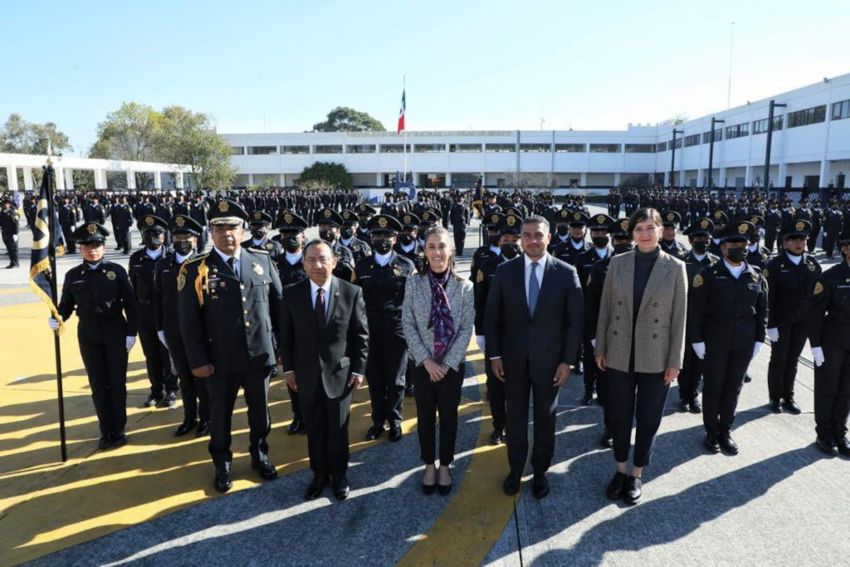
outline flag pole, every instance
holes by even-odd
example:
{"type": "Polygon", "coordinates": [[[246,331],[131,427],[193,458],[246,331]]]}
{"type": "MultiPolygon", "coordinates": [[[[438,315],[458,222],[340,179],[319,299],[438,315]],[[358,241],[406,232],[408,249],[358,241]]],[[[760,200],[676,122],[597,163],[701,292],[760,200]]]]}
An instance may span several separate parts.
{"type": "MultiPolygon", "coordinates": [[[[44,169],[44,175],[48,176],[46,186],[48,214],[48,255],[50,267],[49,278],[51,297],[54,305],[58,305],[57,296],[57,289],[55,239],[56,231],[55,221],[55,206],[53,197],[55,185],[55,173],[50,156],[48,156],[47,165],[44,169]]],[[[61,348],[59,332],[57,329],[54,333],[54,349],[56,368],[57,390],[59,419],[61,459],[63,463],[67,461],[67,453],[65,419],[63,385],[62,379],[61,348]]]]}
{"type": "Polygon", "coordinates": [[[407,179],[407,138],[406,115],[406,76],[403,76],[403,85],[404,113],[405,122],[404,126],[403,147],[403,183],[406,187],[407,179]]]}

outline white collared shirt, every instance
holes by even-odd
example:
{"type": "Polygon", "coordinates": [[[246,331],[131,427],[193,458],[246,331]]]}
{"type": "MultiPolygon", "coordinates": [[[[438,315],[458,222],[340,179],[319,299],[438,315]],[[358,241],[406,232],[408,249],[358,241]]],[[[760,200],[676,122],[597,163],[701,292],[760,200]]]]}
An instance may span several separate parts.
{"type": "Polygon", "coordinates": [[[498,246],[491,245],[490,247],[490,251],[497,255],[499,255],[501,252],[501,248],[498,246]]]}
{"type": "Polygon", "coordinates": [[[706,257],[707,253],[705,254],[699,254],[695,252],[692,252],[693,257],[699,262],[702,262],[705,257],[706,257]]]}
{"type": "Polygon", "coordinates": [[[751,244],[747,246],[748,251],[751,252],[757,252],[759,249],[759,244],[751,244]]]}
{"type": "Polygon", "coordinates": [[[746,264],[742,262],[738,267],[734,266],[724,258],[724,263],[726,267],[734,278],[738,279],[745,269],[746,268],[746,264]]]}
{"type": "Polygon", "coordinates": [[[607,247],[599,248],[598,247],[594,247],[595,251],[597,255],[600,259],[603,259],[607,257],[609,253],[609,249],[607,247]]]}
{"type": "Polygon", "coordinates": [[[392,253],[392,251],[388,253],[383,255],[375,253],[373,255],[374,260],[379,266],[384,267],[389,263],[392,253]]]}
{"type": "Polygon", "coordinates": [[[191,256],[191,253],[185,256],[181,256],[181,255],[175,252],[175,259],[178,264],[182,264],[185,260],[191,256]]]}
{"type": "Polygon", "coordinates": [[[402,244],[400,244],[400,249],[406,253],[408,253],[413,250],[414,250],[415,246],[415,242],[412,243],[408,245],[402,244]]]}
{"type": "Polygon", "coordinates": [[[154,251],[151,250],[146,248],[145,251],[146,254],[150,259],[155,260],[162,256],[164,247],[161,247],[154,251]]]}
{"type": "Polygon", "coordinates": [[[577,250],[582,249],[585,245],[585,241],[583,240],[577,242],[571,239],[570,238],[570,243],[573,248],[577,250]]]}
{"type": "MultiPolygon", "coordinates": [[[[325,316],[327,316],[329,304],[331,281],[330,277],[327,282],[321,287],[324,290],[324,302],[325,316]]],[[[311,296],[313,308],[315,309],[316,302],[318,294],[320,287],[310,279],[311,296]]]]}
{"type": "Polygon", "coordinates": [[[786,255],[790,261],[796,265],[799,265],[802,260],[803,256],[801,255],[797,256],[790,253],[789,254],[786,250],[786,255]]]}
{"type": "MultiPolygon", "coordinates": [[[[240,276],[241,272],[241,247],[235,257],[236,261],[234,264],[233,268],[237,276],[240,276]]],[[[213,250],[218,254],[226,264],[231,256],[230,256],[221,251],[213,245],[213,250]]]]}
{"type": "MultiPolygon", "coordinates": [[[[544,253],[544,255],[537,261],[538,265],[536,272],[536,276],[538,283],[538,290],[542,290],[544,270],[548,255],[548,253],[544,253]]],[[[531,265],[533,261],[526,255],[524,255],[525,268],[524,275],[526,298],[528,298],[529,284],[531,273],[531,265]]]]}

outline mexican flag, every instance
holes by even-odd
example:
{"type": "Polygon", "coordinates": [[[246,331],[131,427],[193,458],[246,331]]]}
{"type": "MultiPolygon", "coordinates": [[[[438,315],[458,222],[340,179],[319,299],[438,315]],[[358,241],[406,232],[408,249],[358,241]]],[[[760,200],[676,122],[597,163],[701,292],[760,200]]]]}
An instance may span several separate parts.
{"type": "Polygon", "coordinates": [[[405,128],[405,119],[406,101],[405,90],[403,89],[401,104],[398,121],[397,128],[397,134],[406,129],[405,128]]]}

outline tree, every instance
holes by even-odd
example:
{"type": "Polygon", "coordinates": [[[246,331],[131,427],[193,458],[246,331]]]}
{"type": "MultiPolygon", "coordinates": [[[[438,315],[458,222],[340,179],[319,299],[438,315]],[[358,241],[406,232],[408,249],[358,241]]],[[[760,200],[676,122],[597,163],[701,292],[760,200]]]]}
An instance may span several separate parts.
{"type": "Polygon", "coordinates": [[[97,125],[97,140],[89,151],[89,157],[95,158],[114,159],[138,161],[157,161],[157,149],[155,145],[155,141],[161,120],[161,114],[152,107],[133,102],[124,102],[119,109],[108,114],[105,120],[97,125]]]}
{"type": "Polygon", "coordinates": [[[26,122],[18,113],[12,113],[0,131],[0,152],[34,154],[46,155],[49,141],[54,155],[62,155],[62,151],[72,151],[73,149],[69,142],[67,135],[58,130],[57,125],[51,121],[43,124],[26,122]]]}
{"type": "Polygon", "coordinates": [[[313,125],[313,131],[320,132],[331,132],[344,131],[348,132],[357,131],[386,131],[381,122],[370,116],[368,113],[357,111],[349,107],[337,107],[328,113],[327,120],[313,125]]]}
{"type": "Polygon", "coordinates": [[[317,162],[303,170],[298,180],[298,187],[306,189],[331,189],[335,188],[350,189],[354,186],[351,177],[343,164],[328,162],[317,162]]]}

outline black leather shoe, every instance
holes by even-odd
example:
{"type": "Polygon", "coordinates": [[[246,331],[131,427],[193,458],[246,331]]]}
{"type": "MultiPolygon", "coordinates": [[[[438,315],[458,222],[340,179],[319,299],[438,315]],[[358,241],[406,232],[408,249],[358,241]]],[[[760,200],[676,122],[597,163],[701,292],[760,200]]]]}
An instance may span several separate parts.
{"type": "Polygon", "coordinates": [[[231,472],[231,462],[224,462],[222,465],[216,466],[216,471],[214,481],[214,486],[217,491],[221,493],[225,493],[232,487],[231,472]]]}
{"type": "Polygon", "coordinates": [[[435,492],[436,488],[436,474],[434,483],[430,484],[427,484],[423,481],[421,484],[423,493],[427,495],[433,494],[435,492]]]}
{"type": "Polygon", "coordinates": [[[345,500],[349,496],[350,490],[349,484],[345,475],[335,476],[333,480],[333,489],[334,495],[338,501],[345,500]]]}
{"type": "Polygon", "coordinates": [[[204,436],[209,435],[209,421],[201,421],[198,425],[196,432],[196,437],[200,437],[204,436]]]}
{"type": "Polygon", "coordinates": [[[593,395],[591,392],[590,394],[586,393],[582,399],[582,405],[587,406],[591,405],[593,400],[593,395]]]}
{"type": "Polygon", "coordinates": [[[751,376],[749,374],[745,374],[744,381],[744,383],[750,383],[752,380],[751,376]]]}
{"type": "Polygon", "coordinates": [[[702,411],[702,407],[701,403],[698,398],[696,398],[690,402],[689,409],[690,413],[695,414],[700,414],[702,411]]]}
{"type": "Polygon", "coordinates": [[[312,500],[318,498],[322,493],[327,483],[328,479],[327,475],[314,473],[314,476],[311,482],[308,486],[305,493],[305,500],[312,500]]]}
{"type": "Polygon", "coordinates": [[[106,436],[104,436],[99,438],[97,446],[98,451],[99,450],[105,450],[111,447],[111,443],[110,439],[106,436]]]}
{"type": "Polygon", "coordinates": [[[545,473],[534,473],[532,488],[533,490],[533,496],[538,499],[542,499],[549,495],[550,491],[549,483],[545,473]]]}
{"type": "Polygon", "coordinates": [[[268,481],[276,479],[279,476],[275,466],[269,461],[267,456],[263,455],[260,457],[252,460],[251,467],[258,472],[261,479],[268,481]]]}
{"type": "Polygon", "coordinates": [[[299,417],[294,417],[292,421],[287,428],[287,434],[292,435],[297,434],[301,432],[306,429],[303,420],[299,417]]]}
{"type": "Polygon", "coordinates": [[[183,436],[187,434],[196,428],[198,422],[192,421],[185,421],[180,424],[173,434],[175,437],[179,437],[183,436]]]}
{"type": "Polygon", "coordinates": [[[835,443],[830,439],[825,439],[818,436],[816,442],[819,449],[824,453],[830,456],[834,456],[838,455],[838,449],[835,443]]]}
{"type": "Polygon", "coordinates": [[[737,455],[739,452],[739,448],[737,444],[731,437],[730,433],[726,433],[718,436],[718,443],[722,451],[727,454],[732,455],[737,455]]]}
{"type": "Polygon", "coordinates": [[[520,490],[521,480],[521,473],[518,471],[511,471],[507,476],[503,484],[503,490],[507,495],[512,496],[518,494],[520,490]]]}
{"type": "Polygon", "coordinates": [[[629,475],[625,483],[624,500],[627,504],[632,505],[636,504],[640,499],[642,495],[642,479],[629,475]]]}
{"type": "Polygon", "coordinates": [[[382,435],[384,430],[382,425],[373,425],[367,430],[366,439],[370,441],[376,440],[382,435]]]}
{"type": "Polygon", "coordinates": [[[502,443],[504,439],[503,429],[494,429],[490,436],[489,440],[491,445],[498,445],[502,443]]]}
{"type": "Polygon", "coordinates": [[[111,435],[110,439],[110,443],[111,447],[117,448],[123,446],[127,444],[127,437],[124,432],[120,432],[111,435]]]}
{"type": "Polygon", "coordinates": [[[613,437],[610,431],[606,427],[600,440],[600,446],[607,448],[613,448],[613,437]]]}
{"type": "Polygon", "coordinates": [[[679,410],[682,412],[690,412],[690,402],[685,400],[680,400],[679,410]]]}
{"type": "Polygon", "coordinates": [[[838,453],[845,457],[850,457],[850,441],[845,437],[841,437],[843,438],[836,439],[835,442],[838,453]]]}
{"type": "Polygon", "coordinates": [[[788,399],[783,402],[782,407],[784,410],[793,415],[801,415],[802,411],[798,404],[792,399],[788,399]]]}
{"type": "Polygon", "coordinates": [[[392,426],[390,429],[388,438],[390,442],[397,442],[401,440],[403,436],[402,430],[400,426],[392,426]]]}
{"type": "Polygon", "coordinates": [[[776,399],[778,400],[771,400],[770,404],[770,408],[771,412],[776,414],[780,414],[782,413],[782,409],[781,405],[780,400],[776,399]]]}
{"type": "Polygon", "coordinates": [[[617,471],[607,487],[606,492],[606,497],[611,500],[616,500],[620,499],[624,496],[627,478],[627,474],[617,471]]]}
{"type": "Polygon", "coordinates": [[[176,392],[168,392],[165,397],[163,401],[163,405],[168,408],[175,408],[177,400],[177,396],[176,392]]]}
{"type": "MultiPolygon", "coordinates": [[[[437,489],[441,495],[447,495],[451,492],[453,481],[449,470],[449,478],[450,482],[447,484],[441,484],[437,480],[437,489]]],[[[439,480],[439,469],[438,471],[437,477],[439,480]]]]}
{"type": "Polygon", "coordinates": [[[162,401],[162,397],[158,397],[151,394],[145,400],[142,405],[142,407],[154,407],[158,405],[162,401]]]}
{"type": "Polygon", "coordinates": [[[405,388],[405,391],[404,396],[408,398],[414,397],[415,395],[415,388],[412,386],[405,388]]]}
{"type": "Polygon", "coordinates": [[[709,453],[716,454],[720,452],[720,446],[717,435],[706,434],[704,444],[709,453]]]}

